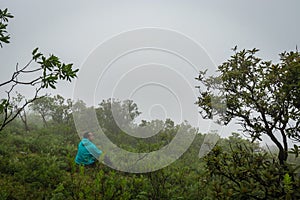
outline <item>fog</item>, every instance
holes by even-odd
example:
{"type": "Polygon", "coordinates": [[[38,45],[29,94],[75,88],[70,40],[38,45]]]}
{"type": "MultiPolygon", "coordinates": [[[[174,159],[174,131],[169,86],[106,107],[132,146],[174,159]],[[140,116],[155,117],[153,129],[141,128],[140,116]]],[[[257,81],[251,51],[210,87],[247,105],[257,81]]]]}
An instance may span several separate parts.
{"type": "MultiPolygon", "coordinates": [[[[217,66],[228,59],[232,54],[231,48],[237,45],[239,49],[259,48],[261,57],[267,60],[277,61],[279,53],[295,49],[300,43],[299,11],[300,2],[296,0],[290,1],[263,1],[259,0],[249,1],[230,0],[226,1],[140,1],[57,1],[36,1],[32,0],[22,1],[7,1],[1,1],[1,8],[7,8],[15,16],[9,23],[8,30],[11,36],[11,43],[0,50],[1,70],[0,78],[1,82],[8,80],[14,70],[17,62],[21,67],[29,61],[32,50],[37,46],[46,55],[52,53],[58,56],[65,62],[73,62],[76,68],[80,68],[78,79],[69,84],[63,83],[59,84],[56,90],[47,90],[52,94],[60,94],[66,98],[83,99],[90,105],[97,105],[102,99],[115,98],[122,100],[128,98],[133,99],[138,105],[144,119],[164,118],[170,118],[178,123],[187,120],[203,132],[213,129],[211,125],[202,120],[194,103],[197,99],[197,91],[194,87],[198,83],[193,79],[198,76],[197,71],[208,68],[212,74],[217,66]]],[[[237,125],[232,124],[222,128],[222,134],[225,136],[238,129],[237,125]]],[[[22,88],[20,92],[25,95],[31,96],[30,91],[22,88]]],[[[3,90],[0,95],[5,95],[3,90]]]]}

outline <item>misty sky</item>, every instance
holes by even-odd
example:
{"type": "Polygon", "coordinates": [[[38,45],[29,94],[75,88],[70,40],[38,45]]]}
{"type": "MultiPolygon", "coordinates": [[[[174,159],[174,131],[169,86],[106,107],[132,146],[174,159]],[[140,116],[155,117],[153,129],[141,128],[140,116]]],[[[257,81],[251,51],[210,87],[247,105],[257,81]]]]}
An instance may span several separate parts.
{"type": "MultiPolygon", "coordinates": [[[[11,36],[11,43],[0,50],[1,69],[0,80],[2,82],[8,79],[14,70],[17,62],[21,66],[29,61],[32,50],[37,46],[45,54],[53,53],[58,56],[65,62],[72,62],[78,68],[83,68],[90,56],[102,43],[119,34],[127,31],[149,27],[161,28],[178,32],[192,39],[201,46],[208,56],[202,59],[210,60],[213,65],[206,67],[215,67],[228,59],[232,53],[230,49],[236,45],[241,49],[258,48],[262,51],[258,54],[265,59],[277,61],[279,52],[295,50],[296,45],[300,46],[300,29],[299,25],[300,15],[299,11],[300,1],[296,0],[281,1],[261,0],[244,1],[240,0],[212,1],[180,1],[176,0],[164,1],[149,1],[144,0],[128,1],[105,1],[95,0],[89,1],[67,0],[63,1],[29,0],[24,1],[0,0],[1,9],[8,8],[15,17],[9,23],[8,30],[11,36]]],[[[179,66],[180,61],[170,55],[166,56],[162,53],[147,51],[129,55],[107,71],[108,76],[100,80],[99,75],[99,68],[86,68],[84,72],[98,75],[92,100],[99,102],[103,98],[110,97],[113,89],[117,98],[131,97],[136,100],[145,118],[158,117],[169,117],[174,119],[178,122],[182,120],[177,112],[178,102],[184,104],[191,104],[188,108],[182,107],[191,112],[196,108],[193,104],[196,100],[193,95],[194,90],[190,93],[184,83],[195,84],[194,79],[197,75],[195,70],[184,70],[184,64],[179,66]],[[143,80],[151,81],[153,79],[156,84],[160,80],[166,80],[159,87],[143,85],[143,80]],[[163,66],[167,63],[169,67],[175,66],[174,70],[163,66]],[[136,70],[132,70],[132,68],[146,64],[136,70]],[[155,64],[150,65],[152,57],[155,64]],[[178,100],[175,96],[184,97],[178,100]],[[138,82],[131,82],[139,78],[138,82]],[[191,81],[186,81],[182,76],[191,81]],[[164,91],[162,85],[166,86],[164,91]]],[[[76,81],[71,84],[61,84],[56,91],[49,91],[53,94],[59,94],[67,98],[73,98],[76,81]]],[[[80,74],[81,83],[89,83],[89,79],[80,74]]],[[[200,64],[207,65],[208,61],[200,64]]],[[[117,43],[114,48],[119,49],[117,43]]]]}

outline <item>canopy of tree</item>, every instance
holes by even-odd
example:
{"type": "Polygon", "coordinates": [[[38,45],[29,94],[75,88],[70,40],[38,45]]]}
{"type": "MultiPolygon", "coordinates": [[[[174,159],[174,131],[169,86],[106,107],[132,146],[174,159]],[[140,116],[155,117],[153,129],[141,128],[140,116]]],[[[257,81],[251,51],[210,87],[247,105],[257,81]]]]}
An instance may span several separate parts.
{"type": "MultiPolygon", "coordinates": [[[[280,54],[280,62],[275,64],[270,61],[264,61],[260,58],[256,56],[258,49],[244,50],[237,52],[227,61],[218,67],[218,71],[219,75],[215,76],[206,77],[204,72],[200,72],[198,79],[201,84],[199,87],[200,93],[197,103],[201,109],[201,113],[204,117],[209,118],[218,117],[222,123],[227,124],[233,119],[237,119],[242,126],[244,131],[249,134],[253,140],[260,139],[262,135],[267,135],[278,148],[279,152],[278,158],[282,165],[288,158],[288,139],[300,142],[300,108],[299,104],[300,96],[300,54],[298,51],[294,52],[284,52],[280,54]]],[[[296,151],[298,153],[297,145],[295,145],[296,151]]]]}

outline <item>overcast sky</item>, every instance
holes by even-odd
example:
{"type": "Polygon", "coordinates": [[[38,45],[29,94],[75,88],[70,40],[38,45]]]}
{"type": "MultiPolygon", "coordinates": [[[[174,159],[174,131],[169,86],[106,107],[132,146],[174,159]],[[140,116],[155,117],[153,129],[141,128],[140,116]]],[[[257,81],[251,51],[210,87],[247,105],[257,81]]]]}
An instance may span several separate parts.
{"type": "MultiPolygon", "coordinates": [[[[241,49],[257,47],[261,50],[260,54],[264,59],[277,61],[279,52],[295,50],[296,45],[300,46],[300,29],[299,25],[300,15],[299,11],[300,1],[296,0],[279,1],[269,0],[252,0],[244,1],[240,0],[212,1],[191,0],[183,1],[176,0],[152,1],[141,0],[131,1],[108,1],[92,0],[88,1],[68,0],[61,1],[31,0],[22,1],[6,0],[0,0],[1,9],[6,8],[15,16],[9,23],[8,30],[11,36],[11,43],[0,50],[1,69],[0,80],[2,82],[8,79],[14,70],[16,63],[22,66],[29,60],[32,50],[37,47],[46,54],[53,53],[58,56],[65,62],[72,62],[78,68],[84,68],[91,55],[100,48],[103,42],[108,41],[115,36],[128,31],[150,27],[161,28],[165,30],[172,30],[192,39],[202,47],[207,56],[202,53],[203,66],[211,61],[215,67],[228,59],[232,53],[230,49],[236,45],[241,49]]],[[[181,114],[176,111],[180,104],[190,104],[189,109],[195,109],[193,91],[190,94],[184,83],[194,85],[193,79],[198,75],[194,70],[179,71],[185,68],[179,67],[175,57],[165,57],[163,52],[159,55],[155,52],[147,52],[132,54],[108,70],[109,75],[101,80],[99,76],[101,70],[87,67],[81,71],[91,75],[96,71],[97,76],[96,88],[92,89],[95,93],[92,99],[99,102],[103,98],[111,97],[109,91],[117,91],[114,97],[124,98],[124,91],[127,91],[127,97],[132,97],[138,104],[145,118],[170,117],[178,121],[183,120],[181,114]],[[132,80],[138,77],[142,77],[134,87],[130,85],[132,80]],[[151,81],[158,83],[165,77],[166,82],[149,85],[151,81]],[[127,66],[122,68],[127,70],[119,71],[122,65],[127,66]],[[155,58],[152,65],[150,58],[155,58]],[[181,100],[180,95],[186,99],[181,100]],[[170,72],[176,72],[172,76],[170,72]],[[145,83],[140,81],[147,79],[145,83]]],[[[56,91],[51,91],[52,94],[59,94],[67,98],[73,98],[76,81],[71,84],[61,84],[56,91]]],[[[78,79],[89,83],[82,72],[78,79]]],[[[142,36],[137,35],[137,39],[143,40],[142,36]]],[[[117,42],[114,47],[119,50],[117,42]]],[[[178,44],[175,39],[174,44],[178,44]]]]}

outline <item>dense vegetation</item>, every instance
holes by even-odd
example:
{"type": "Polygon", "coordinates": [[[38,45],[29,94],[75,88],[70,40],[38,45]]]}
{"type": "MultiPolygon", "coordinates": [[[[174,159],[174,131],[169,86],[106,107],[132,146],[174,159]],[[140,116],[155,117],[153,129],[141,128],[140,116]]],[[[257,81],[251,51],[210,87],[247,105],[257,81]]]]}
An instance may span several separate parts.
{"type": "MultiPolygon", "coordinates": [[[[291,149],[288,144],[288,139],[299,142],[300,118],[299,102],[300,86],[300,52],[285,52],[280,55],[280,63],[274,64],[270,61],[264,61],[256,56],[257,49],[237,51],[230,59],[219,66],[219,76],[206,77],[203,71],[198,76],[200,93],[197,103],[204,117],[209,118],[217,117],[220,123],[228,124],[232,119],[238,119],[245,133],[249,134],[251,141],[242,138],[234,132],[230,138],[221,139],[206,156],[199,158],[199,150],[204,142],[205,135],[198,133],[189,149],[177,161],[165,168],[152,172],[135,174],[116,171],[99,162],[95,168],[77,166],[74,161],[79,140],[72,113],[81,113],[76,117],[85,125],[84,129],[93,129],[89,114],[91,110],[95,109],[98,122],[108,138],[125,150],[136,152],[151,152],[169,144],[181,127],[187,135],[196,130],[187,123],[175,124],[171,119],[135,122],[134,120],[140,113],[136,104],[132,100],[120,101],[112,99],[104,100],[95,108],[86,106],[83,101],[72,102],[58,95],[54,96],[41,95],[42,90],[49,87],[55,89],[58,81],[72,81],[77,75],[78,69],[74,69],[72,64],[64,64],[55,55],[45,56],[35,48],[32,53],[32,59],[21,68],[17,64],[16,69],[11,78],[0,84],[6,91],[0,102],[0,199],[172,199],[300,199],[299,146],[295,144],[291,149]],[[145,126],[159,131],[157,135],[144,139],[129,137],[121,127],[129,122],[133,131],[145,126]],[[264,150],[254,141],[261,140],[261,135],[267,135],[272,140],[278,151],[264,150]],[[31,87],[34,97],[27,99],[19,93],[14,96],[18,86],[31,87]],[[26,74],[36,76],[30,80],[26,79],[26,74]],[[117,109],[113,116],[112,105],[117,109]],[[113,119],[118,118],[118,123],[113,119]]],[[[13,16],[6,9],[0,10],[0,48],[9,43],[10,37],[7,31],[8,22],[13,16]]]]}
{"type": "MultiPolygon", "coordinates": [[[[27,110],[27,131],[23,121],[19,118],[11,123],[0,133],[0,199],[296,199],[300,197],[300,177],[295,170],[300,161],[290,157],[288,168],[283,168],[279,163],[274,152],[264,150],[256,143],[243,139],[236,133],[226,139],[220,139],[214,149],[204,158],[197,157],[205,136],[199,132],[188,151],[178,160],[169,166],[155,172],[140,174],[133,174],[116,171],[100,163],[94,168],[86,168],[75,165],[74,161],[78,143],[80,139],[74,127],[70,108],[72,104],[88,109],[83,102],[72,103],[60,96],[47,97],[47,104],[49,108],[44,121],[36,106],[44,102],[36,101],[35,105],[30,106],[31,110],[27,110]]],[[[115,142],[132,149],[131,145],[133,141],[126,137],[118,130],[110,131],[116,127],[110,120],[111,112],[105,109],[109,104],[108,100],[100,103],[96,109],[98,116],[102,116],[102,125],[106,127],[107,133],[115,142]]],[[[160,121],[165,126],[157,136],[161,138],[172,138],[179,126],[187,124],[176,125],[172,120],[160,121]]],[[[135,146],[136,151],[144,151],[145,147],[155,149],[168,143],[161,143],[162,139],[154,140],[150,142],[139,140],[140,145],[135,146]]],[[[120,104],[120,107],[129,102],[112,101],[120,104]]],[[[138,113],[136,108],[131,111],[138,113]]],[[[154,123],[143,121],[140,125],[144,123],[154,123]]]]}

